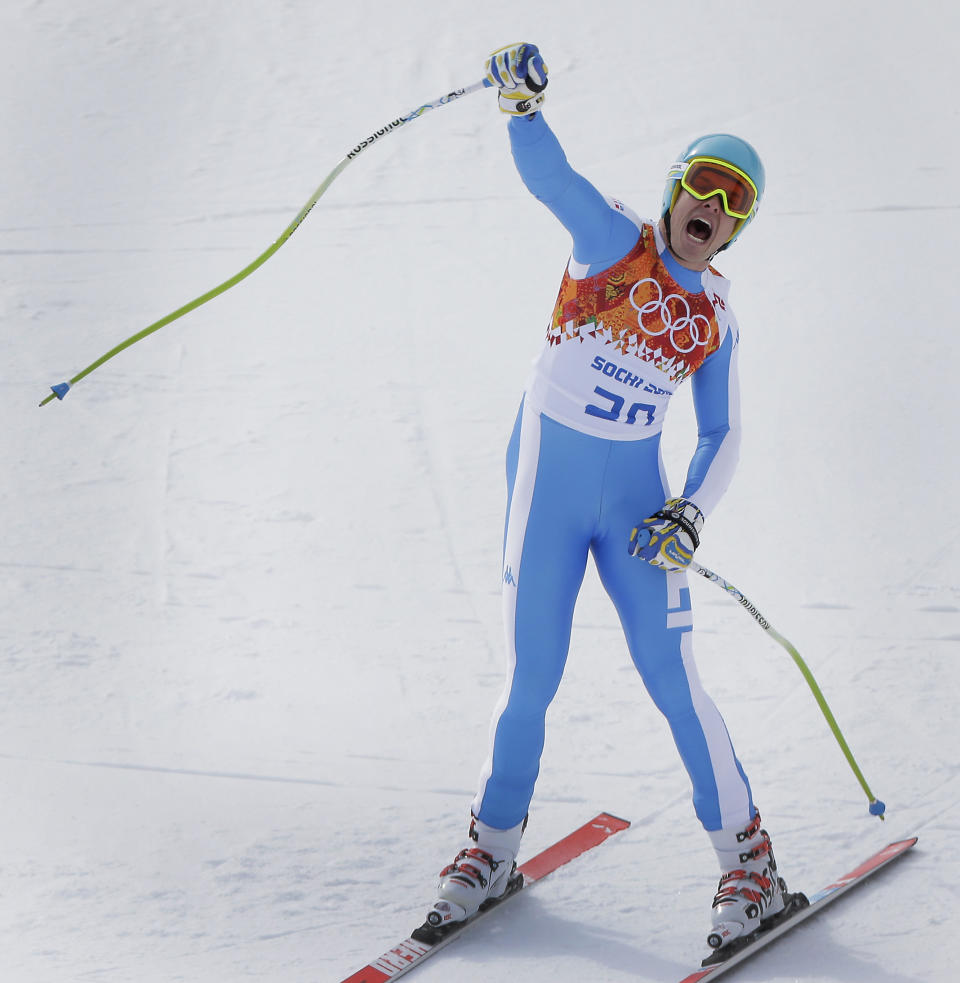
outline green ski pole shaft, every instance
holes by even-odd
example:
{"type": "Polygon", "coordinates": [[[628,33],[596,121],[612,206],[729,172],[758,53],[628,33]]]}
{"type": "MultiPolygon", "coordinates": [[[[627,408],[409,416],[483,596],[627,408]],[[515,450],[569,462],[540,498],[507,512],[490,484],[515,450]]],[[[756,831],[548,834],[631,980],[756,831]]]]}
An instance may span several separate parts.
{"type": "Polygon", "coordinates": [[[720,587],[737,600],[761,627],[782,646],[786,649],[802,673],[850,766],[869,800],[869,812],[883,820],[886,807],[884,803],[875,797],[855,759],[823,694],[813,675],[795,647],[771,625],[754,604],[736,587],[712,571],[693,561],[689,564],[689,569],[720,587]]]}
{"type": "Polygon", "coordinates": [[[373,133],[347,153],[327,176],[291,222],[272,245],[249,264],[229,279],[136,333],[116,346],[76,374],[69,381],[52,386],[51,391],[38,405],[42,407],[54,399],[62,400],[71,387],[121,352],[167,325],[211,300],[242,281],[267,261],[292,235],[305,219],[317,202],[343,170],[365,150],[381,138],[432,110],[490,85],[485,78],[466,87],[455,90],[431,102],[425,103],[392,121],[373,133]]]}

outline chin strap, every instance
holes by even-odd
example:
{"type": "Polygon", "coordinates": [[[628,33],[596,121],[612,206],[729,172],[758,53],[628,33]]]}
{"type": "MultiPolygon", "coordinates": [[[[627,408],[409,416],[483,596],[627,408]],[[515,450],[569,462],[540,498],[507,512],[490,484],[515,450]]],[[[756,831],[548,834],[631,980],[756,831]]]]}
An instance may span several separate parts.
{"type": "Polygon", "coordinates": [[[673,251],[672,246],[672,237],[671,222],[672,210],[667,210],[661,217],[664,230],[664,238],[667,245],[671,252],[673,251]]]}

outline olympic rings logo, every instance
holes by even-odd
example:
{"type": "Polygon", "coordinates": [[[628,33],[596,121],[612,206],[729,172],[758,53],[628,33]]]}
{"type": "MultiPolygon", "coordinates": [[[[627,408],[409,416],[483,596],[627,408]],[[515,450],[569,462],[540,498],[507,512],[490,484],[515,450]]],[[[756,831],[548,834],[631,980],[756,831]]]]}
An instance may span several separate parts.
{"type": "Polygon", "coordinates": [[[671,294],[664,297],[661,286],[655,278],[640,279],[632,288],[629,297],[631,305],[637,312],[638,325],[643,333],[649,337],[658,337],[670,331],[670,343],[679,354],[687,354],[699,346],[706,346],[710,338],[711,326],[708,318],[700,314],[692,315],[688,302],[681,294],[671,294]],[[638,306],[635,294],[643,284],[651,284],[656,288],[657,296],[638,306]],[[662,325],[658,331],[644,323],[644,316],[656,315],[662,325]],[[690,346],[683,348],[677,345],[677,335],[685,332],[690,337],[690,346]],[[675,318],[670,308],[670,301],[675,301],[678,312],[684,311],[680,317],[675,318]]]}

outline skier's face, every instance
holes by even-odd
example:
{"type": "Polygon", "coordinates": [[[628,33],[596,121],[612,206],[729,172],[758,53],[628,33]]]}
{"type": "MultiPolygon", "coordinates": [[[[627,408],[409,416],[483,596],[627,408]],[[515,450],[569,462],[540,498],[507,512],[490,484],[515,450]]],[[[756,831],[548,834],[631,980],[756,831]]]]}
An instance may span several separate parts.
{"type": "Polygon", "coordinates": [[[665,220],[670,222],[670,248],[680,263],[690,269],[700,271],[706,269],[713,254],[728,241],[735,229],[738,220],[724,213],[721,198],[717,195],[702,201],[695,198],[685,190],[681,190],[672,211],[665,220]]]}

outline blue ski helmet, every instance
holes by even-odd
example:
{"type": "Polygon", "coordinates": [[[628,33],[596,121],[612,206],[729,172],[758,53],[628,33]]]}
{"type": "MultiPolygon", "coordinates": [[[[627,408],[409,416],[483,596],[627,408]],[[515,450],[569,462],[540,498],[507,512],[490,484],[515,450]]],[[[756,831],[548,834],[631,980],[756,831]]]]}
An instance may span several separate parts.
{"type": "Polygon", "coordinates": [[[667,219],[679,194],[684,165],[695,157],[704,156],[724,161],[738,168],[749,176],[757,187],[757,200],[748,218],[738,221],[732,236],[720,249],[725,249],[736,239],[755,216],[765,190],[765,171],[758,153],[747,141],[729,134],[709,134],[694,140],[671,165],[664,191],[661,217],[667,219]]]}

